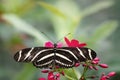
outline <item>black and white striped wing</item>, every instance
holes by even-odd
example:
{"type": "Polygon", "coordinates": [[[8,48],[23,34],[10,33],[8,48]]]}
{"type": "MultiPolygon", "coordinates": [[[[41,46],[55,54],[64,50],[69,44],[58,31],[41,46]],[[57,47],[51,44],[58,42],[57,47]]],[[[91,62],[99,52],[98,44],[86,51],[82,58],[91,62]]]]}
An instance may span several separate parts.
{"type": "Polygon", "coordinates": [[[70,68],[74,66],[76,62],[78,62],[76,58],[77,58],[75,54],[71,51],[69,50],[72,48],[69,48],[65,47],[67,48],[62,49],[64,48],[53,48],[53,53],[51,50],[51,53],[46,55],[42,56],[39,55],[37,59],[34,63],[35,66],[39,68],[43,68],[42,67],[46,68],[50,67],[49,68],[53,67],[66,68],[70,68]]]}
{"type": "Polygon", "coordinates": [[[19,51],[14,55],[14,59],[18,62],[32,62],[37,60],[38,56],[40,57],[41,56],[42,57],[52,53],[53,51],[53,49],[52,48],[40,47],[34,47],[32,48],[26,48],[19,51]]]}
{"type": "Polygon", "coordinates": [[[72,47],[61,47],[63,48],[58,48],[56,49],[55,58],[55,62],[57,66],[64,68],[69,68],[74,67],[76,63],[88,61],[86,60],[93,60],[96,56],[96,52],[91,49],[87,48],[72,47]]]}
{"type": "Polygon", "coordinates": [[[79,62],[83,62],[87,60],[91,60],[95,58],[96,57],[96,53],[92,50],[88,48],[71,47],[69,47],[55,48],[45,47],[36,47],[32,48],[28,48],[21,50],[15,54],[14,59],[18,62],[32,62],[34,65],[35,66],[39,68],[44,68],[57,67],[55,66],[62,68],[69,68],[74,66],[75,64],[75,63],[79,62]]]}
{"type": "MultiPolygon", "coordinates": [[[[54,52],[53,64],[51,65],[53,68],[54,65],[61,68],[69,68],[74,67],[76,63],[80,62],[84,62],[88,60],[93,60],[96,56],[96,52],[91,49],[87,48],[72,47],[61,47],[63,48],[58,48],[53,50],[54,52]]],[[[36,63],[41,65],[35,65],[38,67],[42,67],[43,66],[41,58],[38,58],[38,61],[36,63]]],[[[43,63],[45,58],[46,60],[51,56],[49,55],[45,57],[44,56],[43,63]]],[[[45,64],[48,64],[52,61],[49,60],[49,62],[44,64],[45,65],[46,65],[47,68],[49,66],[45,64]]]]}
{"type": "Polygon", "coordinates": [[[74,60],[76,62],[83,62],[87,60],[93,60],[97,55],[95,51],[89,48],[81,47],[83,48],[79,47],[64,47],[62,48],[58,48],[57,51],[58,53],[63,55],[67,57],[69,56],[69,59],[74,60]],[[60,52],[62,53],[59,53],[60,52]],[[65,53],[65,54],[64,55],[64,53],[65,53]]]}
{"type": "Polygon", "coordinates": [[[19,51],[14,55],[14,59],[18,62],[31,62],[35,65],[34,66],[41,68],[45,68],[50,66],[48,65],[50,65],[53,63],[54,53],[53,55],[54,51],[53,48],[47,47],[49,48],[45,47],[35,47],[31,48],[26,48],[19,51]]]}

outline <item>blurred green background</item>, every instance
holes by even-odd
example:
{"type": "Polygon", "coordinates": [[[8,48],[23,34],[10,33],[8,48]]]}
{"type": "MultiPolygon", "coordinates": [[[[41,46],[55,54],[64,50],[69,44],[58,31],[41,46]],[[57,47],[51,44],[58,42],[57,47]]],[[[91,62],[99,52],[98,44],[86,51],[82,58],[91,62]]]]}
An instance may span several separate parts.
{"type": "Polygon", "coordinates": [[[0,0],[0,80],[36,80],[40,77],[45,75],[40,73],[40,69],[36,69],[35,67],[30,64],[26,64],[20,63],[15,62],[13,58],[14,53],[19,50],[26,47],[40,46],[44,46],[43,45],[45,41],[51,41],[41,32],[43,32],[49,36],[54,42],[58,41],[62,37],[69,33],[71,33],[72,34],[68,36],[71,40],[73,38],[77,39],[82,42],[86,42],[88,47],[89,47],[95,50],[100,58],[101,59],[101,63],[105,63],[109,65],[109,68],[105,70],[104,69],[100,69],[97,73],[104,72],[116,71],[117,75],[110,80],[120,80],[120,58],[119,60],[120,54],[120,4],[119,6],[120,0],[0,0]]]}

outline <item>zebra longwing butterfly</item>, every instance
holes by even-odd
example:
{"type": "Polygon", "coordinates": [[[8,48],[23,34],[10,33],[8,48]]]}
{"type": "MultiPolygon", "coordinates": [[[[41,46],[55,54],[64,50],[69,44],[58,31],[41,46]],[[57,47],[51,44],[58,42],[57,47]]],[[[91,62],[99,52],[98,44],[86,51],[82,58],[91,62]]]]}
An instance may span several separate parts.
{"type": "Polygon", "coordinates": [[[51,47],[40,47],[26,48],[19,51],[14,55],[14,59],[18,62],[29,62],[34,63],[32,64],[38,68],[48,68],[58,66],[60,68],[69,68],[74,67],[76,63],[81,62],[83,62],[87,60],[93,60],[96,56],[96,52],[91,49],[83,47],[82,48],[80,47],[63,47],[57,48],[56,45],[57,47],[56,43],[53,48],[51,47]]]}

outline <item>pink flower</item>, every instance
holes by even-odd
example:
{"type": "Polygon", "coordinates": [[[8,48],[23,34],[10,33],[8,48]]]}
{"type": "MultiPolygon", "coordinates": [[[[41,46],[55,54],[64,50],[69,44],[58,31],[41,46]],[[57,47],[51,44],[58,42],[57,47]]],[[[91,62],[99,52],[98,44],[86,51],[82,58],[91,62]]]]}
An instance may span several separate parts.
{"type": "Polygon", "coordinates": [[[44,73],[48,73],[50,71],[46,69],[45,69],[40,72],[44,73]]]}
{"type": "Polygon", "coordinates": [[[113,76],[117,73],[113,72],[110,72],[109,74],[108,72],[108,76],[112,77],[113,76]]]}
{"type": "Polygon", "coordinates": [[[93,66],[93,69],[97,70],[99,69],[95,66],[93,66]]]}
{"type": "Polygon", "coordinates": [[[97,56],[94,60],[92,60],[93,65],[94,64],[98,64],[100,60],[97,56]]]}
{"type": "MultiPolygon", "coordinates": [[[[47,79],[45,78],[40,78],[37,80],[60,80],[60,73],[58,73],[54,75],[52,71],[49,71],[48,74],[47,79]]],[[[43,72],[44,74],[44,71],[43,72]]],[[[46,71],[45,70],[45,72],[46,72],[46,71]]]]}
{"type": "Polygon", "coordinates": [[[56,80],[60,80],[60,74],[58,72],[56,75],[56,80]]]}
{"type": "Polygon", "coordinates": [[[104,68],[108,68],[108,65],[106,64],[99,64],[100,67],[104,68]]]}
{"type": "Polygon", "coordinates": [[[46,78],[40,78],[37,80],[46,80],[46,78]]]}
{"type": "Polygon", "coordinates": [[[104,74],[106,73],[102,73],[100,80],[107,80],[111,78],[109,77],[115,76],[116,73],[115,72],[111,72],[106,75],[104,74]]]}
{"type": "Polygon", "coordinates": [[[107,80],[108,79],[107,76],[103,76],[99,79],[102,80],[107,80]]]}
{"type": "Polygon", "coordinates": [[[72,39],[71,41],[67,38],[65,37],[64,39],[66,43],[69,47],[82,47],[86,46],[86,43],[81,43],[77,40],[76,39],[72,39]]]}
{"type": "MultiPolygon", "coordinates": [[[[106,64],[102,64],[98,63],[100,62],[100,60],[97,56],[94,60],[92,60],[91,64],[93,64],[93,69],[97,70],[99,69],[95,66],[100,66],[102,68],[108,68],[108,65],[106,64]]],[[[92,69],[92,68],[91,67],[91,69],[92,69]]]]}
{"type": "MultiPolygon", "coordinates": [[[[54,44],[53,43],[49,41],[50,42],[46,42],[45,45],[45,47],[54,47],[54,44]]],[[[64,45],[61,43],[57,43],[57,47],[62,47],[64,45]]]]}
{"type": "Polygon", "coordinates": [[[60,80],[60,74],[58,73],[54,75],[53,72],[49,72],[48,75],[48,80],[60,80]]]}
{"type": "Polygon", "coordinates": [[[63,71],[61,72],[60,73],[64,76],[65,75],[64,71],[63,71]]]}
{"type": "Polygon", "coordinates": [[[53,43],[51,42],[45,42],[45,47],[54,47],[53,43]]]}
{"type": "Polygon", "coordinates": [[[48,80],[55,80],[54,77],[54,76],[53,72],[49,72],[48,75],[48,80]]]}
{"type": "Polygon", "coordinates": [[[80,63],[75,63],[75,67],[76,67],[80,66],[80,63]]]}

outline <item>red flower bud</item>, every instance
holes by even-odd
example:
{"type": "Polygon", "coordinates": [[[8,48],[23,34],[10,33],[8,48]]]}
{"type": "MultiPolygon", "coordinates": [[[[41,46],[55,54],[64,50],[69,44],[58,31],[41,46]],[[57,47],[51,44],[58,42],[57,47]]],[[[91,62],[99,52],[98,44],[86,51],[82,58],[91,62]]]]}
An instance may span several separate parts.
{"type": "Polygon", "coordinates": [[[76,67],[80,66],[80,63],[76,63],[75,66],[76,67]]]}
{"type": "Polygon", "coordinates": [[[115,72],[111,72],[107,74],[109,75],[108,76],[112,77],[113,76],[117,73],[115,72]]]}
{"type": "Polygon", "coordinates": [[[92,67],[96,70],[98,70],[98,68],[94,66],[92,67]]]}
{"type": "Polygon", "coordinates": [[[44,78],[40,78],[37,80],[47,80],[44,78]]]}
{"type": "Polygon", "coordinates": [[[108,79],[107,76],[103,76],[99,79],[102,80],[107,80],[108,79]]]}
{"type": "Polygon", "coordinates": [[[93,66],[89,66],[89,69],[93,69],[93,66]]]}
{"type": "Polygon", "coordinates": [[[57,72],[56,77],[60,77],[60,74],[58,73],[57,72]]]}
{"type": "Polygon", "coordinates": [[[93,59],[92,64],[98,64],[100,62],[96,61],[94,61],[93,59]]]}
{"type": "Polygon", "coordinates": [[[65,74],[62,70],[61,74],[64,76],[65,74]]]}
{"type": "Polygon", "coordinates": [[[43,73],[48,73],[49,71],[50,70],[45,70],[47,69],[40,71],[43,73]]]}
{"type": "Polygon", "coordinates": [[[108,68],[108,65],[106,64],[99,64],[100,67],[104,68],[108,68]]]}
{"type": "Polygon", "coordinates": [[[99,61],[101,60],[97,57],[93,60],[95,61],[99,61]]]}
{"type": "Polygon", "coordinates": [[[54,76],[53,72],[49,72],[48,75],[48,80],[54,80],[54,76]]]}

